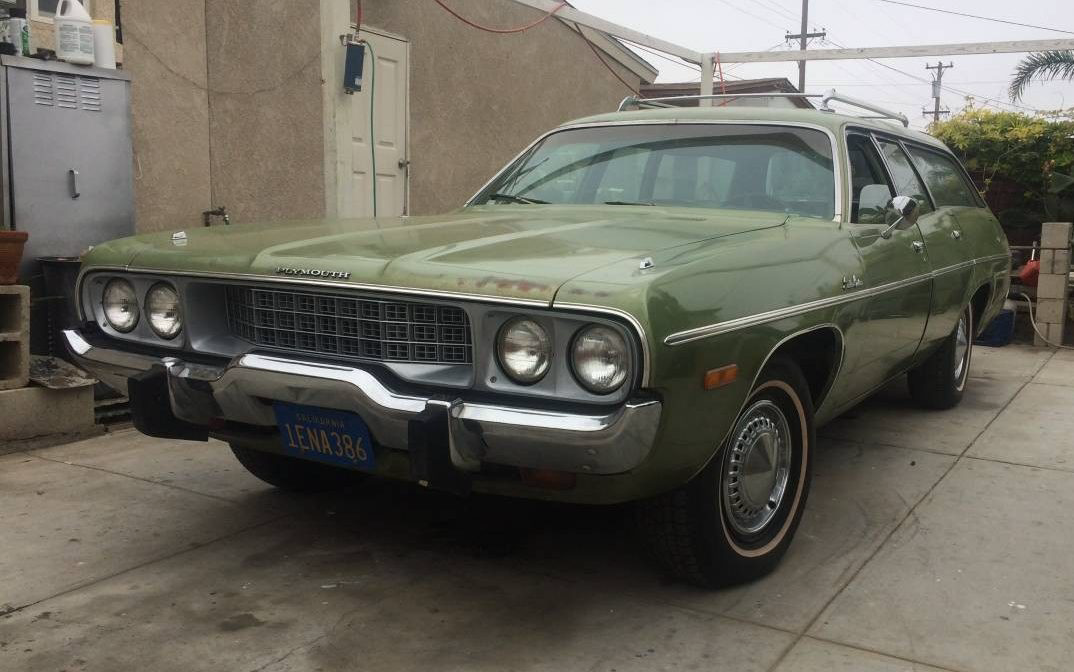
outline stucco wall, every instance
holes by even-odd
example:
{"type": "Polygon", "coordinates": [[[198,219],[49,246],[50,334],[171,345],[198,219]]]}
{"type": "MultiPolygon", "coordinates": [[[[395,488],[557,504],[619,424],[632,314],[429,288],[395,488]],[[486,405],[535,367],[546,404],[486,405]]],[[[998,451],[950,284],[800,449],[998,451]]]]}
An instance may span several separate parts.
{"type": "Polygon", "coordinates": [[[205,0],[210,94],[212,197],[214,206],[226,205],[236,221],[322,216],[324,212],[323,135],[320,54],[320,0],[205,0]]]}
{"type": "Polygon", "coordinates": [[[132,138],[135,157],[134,182],[137,230],[144,232],[201,225],[200,212],[210,205],[209,138],[209,117],[206,73],[205,18],[201,2],[176,3],[172,0],[125,0],[122,6],[125,58],[124,68],[131,73],[132,138]]]}
{"type": "MultiPolygon", "coordinates": [[[[458,207],[487,181],[493,173],[543,131],[568,119],[612,110],[630,91],[600,64],[584,40],[560,21],[552,20],[521,34],[491,34],[464,25],[430,0],[364,0],[364,23],[404,36],[411,41],[411,137],[411,214],[439,213],[458,207]]],[[[469,19],[494,27],[513,27],[532,22],[541,12],[503,0],[451,0],[450,6],[469,19]]],[[[638,83],[638,77],[602,54],[628,82],[638,83]]]]}

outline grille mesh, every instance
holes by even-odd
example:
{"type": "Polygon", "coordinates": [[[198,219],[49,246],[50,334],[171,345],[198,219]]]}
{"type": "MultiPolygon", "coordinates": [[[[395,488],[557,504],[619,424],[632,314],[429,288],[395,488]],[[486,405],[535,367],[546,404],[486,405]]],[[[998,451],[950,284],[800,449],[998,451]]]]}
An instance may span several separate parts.
{"type": "Polygon", "coordinates": [[[466,313],[458,307],[296,291],[229,286],[227,290],[228,323],[233,334],[254,344],[281,350],[312,353],[351,359],[442,364],[468,364],[473,362],[470,326],[466,313]]]}

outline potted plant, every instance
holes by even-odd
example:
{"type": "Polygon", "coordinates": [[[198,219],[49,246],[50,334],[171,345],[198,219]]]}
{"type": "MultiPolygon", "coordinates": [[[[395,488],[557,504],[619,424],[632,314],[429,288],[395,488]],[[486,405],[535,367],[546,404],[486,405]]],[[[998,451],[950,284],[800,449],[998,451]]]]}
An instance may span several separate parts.
{"type": "Polygon", "coordinates": [[[12,231],[0,230],[0,285],[10,285],[17,283],[19,267],[28,235],[26,231],[12,231]]]}

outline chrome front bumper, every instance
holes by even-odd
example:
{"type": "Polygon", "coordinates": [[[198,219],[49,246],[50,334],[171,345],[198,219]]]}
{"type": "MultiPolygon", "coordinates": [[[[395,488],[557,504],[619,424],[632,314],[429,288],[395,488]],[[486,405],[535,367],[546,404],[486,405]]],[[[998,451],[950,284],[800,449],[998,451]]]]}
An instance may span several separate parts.
{"type": "Polygon", "coordinates": [[[172,412],[181,420],[204,426],[217,417],[249,425],[276,426],[272,405],[266,401],[279,401],[356,412],[365,421],[378,444],[391,449],[408,450],[408,423],[432,405],[447,410],[451,461],[459,469],[476,472],[482,462],[528,468],[599,474],[614,474],[630,471],[645,459],[654,443],[661,412],[661,403],[649,400],[630,402],[601,414],[556,412],[493,404],[466,402],[451,396],[417,396],[393,392],[367,370],[344,365],[307,362],[261,354],[243,354],[222,367],[185,362],[175,357],[159,357],[94,346],[85,340],[77,330],[64,331],[67,347],[80,365],[110,387],[126,393],[127,379],[161,365],[165,368],[172,412]]]}

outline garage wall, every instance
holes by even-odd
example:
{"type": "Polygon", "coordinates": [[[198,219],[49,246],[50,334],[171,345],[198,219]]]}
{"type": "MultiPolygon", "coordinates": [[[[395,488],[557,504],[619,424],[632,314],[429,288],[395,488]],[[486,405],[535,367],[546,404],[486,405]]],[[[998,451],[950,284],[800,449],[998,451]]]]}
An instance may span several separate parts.
{"type": "Polygon", "coordinates": [[[321,77],[320,0],[205,0],[211,141],[212,203],[227,206],[235,221],[324,216],[323,138],[321,77]]]}
{"type": "MultiPolygon", "coordinates": [[[[365,24],[402,35],[411,41],[411,157],[411,214],[439,213],[457,208],[500,168],[538,135],[558,123],[581,116],[614,110],[629,90],[601,65],[585,42],[572,29],[553,19],[521,34],[493,34],[473,29],[453,18],[431,0],[363,0],[365,24]]],[[[503,0],[451,0],[450,6],[468,19],[493,27],[513,27],[532,22],[541,12],[503,0]]],[[[638,76],[604,56],[627,82],[639,83],[638,76]]]]}
{"type": "Polygon", "coordinates": [[[209,130],[205,29],[205,18],[202,2],[177,3],[172,0],[125,0],[122,5],[124,41],[124,69],[131,73],[132,139],[134,151],[134,183],[137,230],[153,231],[201,225],[200,212],[210,205],[209,130]]]}

